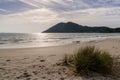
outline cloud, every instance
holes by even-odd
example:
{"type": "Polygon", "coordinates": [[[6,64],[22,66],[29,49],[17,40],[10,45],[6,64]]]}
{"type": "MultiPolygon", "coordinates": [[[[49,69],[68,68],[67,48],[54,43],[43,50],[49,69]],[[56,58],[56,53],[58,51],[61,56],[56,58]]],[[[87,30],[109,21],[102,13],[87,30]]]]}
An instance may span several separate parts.
{"type": "MultiPolygon", "coordinates": [[[[85,24],[86,22],[86,25],[91,22],[92,22],[93,19],[94,23],[95,24],[97,23],[94,22],[99,21],[98,22],[102,19],[99,18],[103,17],[101,18],[105,20],[108,20],[107,17],[113,17],[110,19],[114,21],[111,23],[113,24],[117,24],[116,23],[112,23],[114,22],[117,20],[120,20],[117,18],[120,18],[120,8],[118,7],[114,8],[105,8],[89,9],[81,10],[71,11],[59,13],[60,12],[53,11],[46,8],[37,9],[24,12],[16,14],[6,15],[8,16],[2,16],[0,20],[0,24],[15,25],[13,24],[18,25],[23,25],[27,26],[36,25],[38,26],[39,24],[39,26],[48,27],[53,24],[55,24],[62,21],[75,21],[79,22],[78,21],[82,24],[83,23],[85,24]],[[88,21],[90,22],[87,22],[88,21]]],[[[107,25],[104,23],[107,21],[103,21],[105,22],[101,24],[105,25],[103,24],[107,25]]]]}
{"type": "Polygon", "coordinates": [[[3,15],[10,13],[10,11],[4,9],[0,9],[0,14],[3,15]]]}
{"type": "MultiPolygon", "coordinates": [[[[10,31],[11,29],[11,32],[14,26],[14,31],[16,30],[20,31],[19,30],[23,31],[23,28],[26,32],[27,30],[32,32],[38,31],[42,31],[51,26],[59,22],[64,22],[71,21],[76,22],[80,24],[87,25],[92,25],[90,26],[98,25],[96,26],[103,25],[113,27],[119,27],[120,25],[119,20],[120,22],[120,1],[118,0],[0,0],[0,26],[8,27],[10,31]]],[[[0,27],[2,32],[2,28],[4,27],[0,27]]],[[[5,28],[4,30],[6,30],[5,28]]]]}
{"type": "Polygon", "coordinates": [[[68,18],[66,19],[71,19],[76,18],[74,19],[88,16],[98,17],[96,16],[103,17],[101,16],[106,17],[114,16],[119,17],[120,17],[120,7],[115,7],[111,8],[95,8],[91,9],[79,10],[74,11],[64,12],[59,15],[59,17],[68,18]]]}
{"type": "Polygon", "coordinates": [[[53,11],[49,9],[45,8],[37,9],[26,11],[21,13],[13,14],[2,16],[0,22],[1,20],[3,24],[3,22],[6,23],[6,18],[7,20],[7,22],[13,23],[15,22],[23,24],[21,23],[27,23],[28,21],[28,25],[30,23],[42,23],[51,22],[57,20],[55,21],[59,20],[58,21],[72,20],[74,18],[76,19],[77,17],[77,19],[81,17],[90,16],[96,16],[94,17],[99,16],[118,16],[119,18],[120,14],[120,7],[115,7],[117,8],[99,8],[91,9],[79,10],[64,12],[58,13],[60,12],[53,11]]]}
{"type": "Polygon", "coordinates": [[[103,7],[101,8],[110,7],[120,7],[120,1],[118,0],[21,0],[21,1],[30,5],[31,4],[35,6],[40,8],[43,7],[51,9],[57,11],[65,11],[78,10],[92,8],[99,8],[103,7]]]}
{"type": "Polygon", "coordinates": [[[100,8],[107,8],[120,7],[120,1],[118,0],[1,0],[0,3],[0,9],[3,9],[8,11],[8,10],[12,13],[17,13],[29,10],[38,9],[45,8],[49,9],[53,11],[60,12],[65,12],[74,11],[87,9],[100,8]],[[8,5],[10,6],[7,6],[8,5]]]}
{"type": "Polygon", "coordinates": [[[4,9],[0,9],[1,12],[9,12],[9,11],[4,9]]]}
{"type": "MultiPolygon", "coordinates": [[[[32,30],[39,31],[37,30],[41,31],[41,29],[45,29],[51,25],[52,27],[52,24],[59,23],[57,22],[63,21],[62,18],[57,17],[58,15],[59,14],[55,12],[45,8],[40,8],[42,9],[37,9],[24,12],[15,14],[5,15],[1,17],[0,21],[0,25],[3,26],[7,26],[8,28],[14,26],[15,26],[14,29],[16,29],[16,31],[19,27],[23,28],[25,27],[29,28],[32,27],[32,30]],[[37,28],[38,26],[39,28],[39,29],[37,28]]],[[[13,29],[12,28],[10,29],[9,30],[13,29]]]]}
{"type": "Polygon", "coordinates": [[[20,0],[23,2],[27,4],[32,5],[36,7],[41,8],[41,7],[44,8],[42,7],[46,8],[56,11],[68,11],[77,9],[77,7],[80,9],[90,7],[88,5],[81,0],[75,0],[77,1],[69,0],[20,0]]]}
{"type": "MultiPolygon", "coordinates": [[[[32,6],[18,0],[1,0],[0,3],[0,9],[3,10],[4,10],[5,14],[10,14],[19,13],[23,11],[32,10],[30,9],[34,9],[36,8],[32,6]],[[7,13],[7,11],[8,11],[8,12],[7,13]]],[[[0,12],[4,12],[2,11],[0,11],[0,12]]]]}

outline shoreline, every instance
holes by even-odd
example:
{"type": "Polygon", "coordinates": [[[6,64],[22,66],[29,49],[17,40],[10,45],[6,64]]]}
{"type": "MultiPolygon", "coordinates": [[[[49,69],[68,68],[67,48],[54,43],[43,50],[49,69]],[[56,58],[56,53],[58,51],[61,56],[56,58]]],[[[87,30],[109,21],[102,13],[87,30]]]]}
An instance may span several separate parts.
{"type": "Polygon", "coordinates": [[[27,49],[40,48],[45,48],[56,47],[69,46],[79,44],[83,43],[82,44],[94,42],[97,42],[102,41],[110,39],[120,39],[119,37],[115,38],[107,38],[95,40],[86,41],[82,42],[80,40],[78,44],[77,41],[77,40],[72,42],[72,43],[65,44],[57,45],[48,46],[44,46],[38,47],[40,46],[32,47],[18,47],[14,48],[16,47],[8,48],[0,48],[0,50],[11,49],[27,49]]]}
{"type": "Polygon", "coordinates": [[[88,42],[76,44],[72,44],[60,46],[47,47],[31,48],[27,48],[9,49],[0,49],[0,80],[36,80],[60,80],[64,78],[64,80],[71,80],[69,79],[76,80],[99,80],[97,79],[104,80],[115,80],[117,79],[112,79],[109,77],[105,77],[98,74],[95,74],[95,75],[91,77],[77,76],[71,75],[69,70],[67,67],[63,66],[60,64],[62,60],[64,55],[67,54],[72,54],[81,47],[88,46],[94,46],[100,49],[100,50],[104,50],[109,52],[112,56],[116,56],[120,55],[120,37],[119,39],[117,38],[118,39],[111,38],[113,39],[108,39],[97,41],[88,42]]]}
{"type": "MultiPolygon", "coordinates": [[[[98,40],[94,40],[86,42],[74,43],[63,45],[54,46],[40,47],[34,47],[20,48],[4,48],[0,49],[0,54],[4,54],[2,53],[1,52],[1,51],[5,53],[9,53],[7,52],[12,51],[14,54],[15,52],[13,51],[17,51],[16,53],[20,52],[19,51],[23,51],[25,54],[26,51],[31,53],[30,51],[35,51],[34,55],[36,52],[44,52],[48,54],[49,50],[50,52],[51,53],[56,54],[53,52],[57,52],[59,54],[60,51],[62,55],[63,54],[67,53],[70,54],[68,53],[73,53],[74,51],[79,49],[80,47],[89,46],[95,46],[106,51],[111,52],[109,53],[113,52],[115,52],[106,48],[109,47],[107,48],[111,47],[112,49],[112,45],[114,49],[114,46],[113,41],[115,44],[115,41],[118,41],[119,43],[120,39],[120,38],[106,38],[108,39],[98,40]],[[70,51],[67,51],[68,48],[70,51]],[[109,41],[109,45],[108,43],[109,41]],[[107,42],[107,46],[106,44],[107,42]],[[102,47],[103,46],[105,47],[102,47]]],[[[120,46],[118,42],[118,46],[116,47],[120,46]]],[[[120,55],[120,52],[119,53],[120,55]]]]}

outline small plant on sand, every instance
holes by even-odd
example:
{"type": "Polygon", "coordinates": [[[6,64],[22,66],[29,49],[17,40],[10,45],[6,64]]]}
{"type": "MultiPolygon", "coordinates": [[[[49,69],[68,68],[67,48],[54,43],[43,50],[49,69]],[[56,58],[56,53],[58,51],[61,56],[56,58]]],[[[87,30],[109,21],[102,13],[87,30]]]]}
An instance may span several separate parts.
{"type": "Polygon", "coordinates": [[[63,65],[68,65],[68,56],[69,55],[65,54],[63,60],[63,65]]]}
{"type": "Polygon", "coordinates": [[[65,61],[64,62],[69,65],[72,65],[73,68],[76,73],[85,74],[89,74],[89,72],[95,72],[103,75],[104,74],[110,74],[112,73],[113,63],[113,59],[107,52],[99,50],[100,49],[97,49],[93,46],[86,46],[88,47],[81,48],[76,52],[72,55],[68,56],[65,57],[65,61]]]}

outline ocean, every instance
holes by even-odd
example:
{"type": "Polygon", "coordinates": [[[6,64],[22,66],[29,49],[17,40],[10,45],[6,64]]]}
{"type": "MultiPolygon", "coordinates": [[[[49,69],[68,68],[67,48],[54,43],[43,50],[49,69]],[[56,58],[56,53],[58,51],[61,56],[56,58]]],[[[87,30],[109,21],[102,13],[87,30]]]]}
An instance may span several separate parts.
{"type": "Polygon", "coordinates": [[[63,45],[70,44],[77,41],[84,42],[88,41],[99,40],[109,38],[120,38],[120,33],[0,33],[0,48],[22,48],[37,47],[43,47],[54,46],[63,45]]]}

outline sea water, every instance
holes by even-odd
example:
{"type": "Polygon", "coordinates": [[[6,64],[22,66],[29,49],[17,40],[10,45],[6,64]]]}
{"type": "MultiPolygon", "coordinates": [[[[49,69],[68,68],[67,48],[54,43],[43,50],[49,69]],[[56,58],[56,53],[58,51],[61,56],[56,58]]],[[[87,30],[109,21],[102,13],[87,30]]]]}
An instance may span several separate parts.
{"type": "Polygon", "coordinates": [[[43,47],[54,46],[63,45],[70,44],[76,41],[83,42],[89,41],[98,40],[109,38],[120,38],[120,33],[0,33],[0,48],[21,48],[36,47],[43,47]]]}

